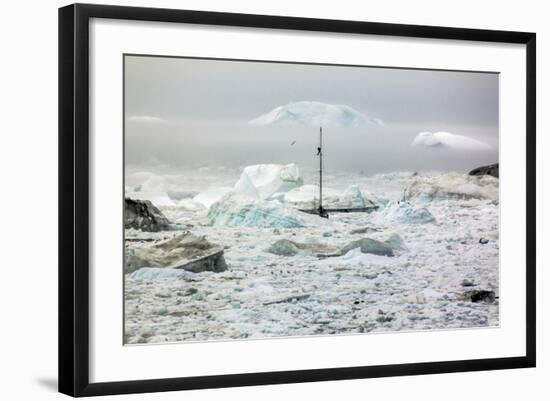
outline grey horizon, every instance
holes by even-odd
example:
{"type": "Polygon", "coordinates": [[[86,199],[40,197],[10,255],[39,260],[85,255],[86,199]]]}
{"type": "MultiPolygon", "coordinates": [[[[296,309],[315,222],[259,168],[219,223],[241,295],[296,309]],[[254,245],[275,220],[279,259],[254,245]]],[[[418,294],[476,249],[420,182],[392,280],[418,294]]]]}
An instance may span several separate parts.
{"type": "Polygon", "coordinates": [[[294,162],[302,166],[314,166],[318,127],[298,126],[252,127],[248,122],[280,105],[302,100],[347,105],[369,117],[381,119],[385,125],[359,129],[325,129],[324,135],[327,167],[336,170],[349,170],[373,173],[394,171],[453,170],[466,171],[479,165],[498,162],[499,78],[497,73],[488,73],[336,66],[133,56],[125,56],[125,161],[128,169],[158,172],[185,170],[203,165],[237,167],[260,163],[283,163],[294,162]],[[491,151],[466,152],[449,149],[410,147],[414,138],[421,131],[446,131],[478,140],[491,146],[491,151]]]}

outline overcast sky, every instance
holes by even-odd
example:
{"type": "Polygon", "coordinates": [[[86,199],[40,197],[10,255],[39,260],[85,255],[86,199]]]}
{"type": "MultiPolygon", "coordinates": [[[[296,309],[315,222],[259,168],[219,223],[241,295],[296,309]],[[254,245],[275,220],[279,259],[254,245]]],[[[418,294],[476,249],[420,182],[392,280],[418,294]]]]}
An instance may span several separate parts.
{"type": "Polygon", "coordinates": [[[359,170],[371,173],[401,170],[468,170],[480,164],[498,162],[498,74],[361,67],[349,67],[175,58],[125,56],[125,129],[126,163],[134,169],[153,170],[160,167],[174,169],[207,165],[236,167],[250,164],[295,162],[301,165],[314,165],[318,127],[296,126],[253,127],[249,121],[279,106],[295,101],[312,101],[346,105],[369,117],[383,120],[384,126],[325,130],[325,150],[330,168],[342,170],[359,170]],[[471,138],[489,145],[490,150],[472,151],[448,148],[444,146],[428,147],[410,146],[416,135],[423,131],[446,131],[471,138]]]}

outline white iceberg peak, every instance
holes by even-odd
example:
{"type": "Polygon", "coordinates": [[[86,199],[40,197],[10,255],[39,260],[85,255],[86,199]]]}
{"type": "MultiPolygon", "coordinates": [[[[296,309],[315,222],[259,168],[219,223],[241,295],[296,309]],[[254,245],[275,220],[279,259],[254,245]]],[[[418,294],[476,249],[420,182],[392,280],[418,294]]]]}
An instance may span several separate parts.
{"type": "Polygon", "coordinates": [[[250,121],[249,124],[258,126],[277,125],[295,125],[322,126],[340,128],[358,128],[368,126],[379,126],[383,125],[382,120],[377,118],[371,118],[356,110],[346,105],[335,105],[314,101],[298,101],[282,105],[275,108],[269,112],[258,117],[250,121]]]}
{"type": "Polygon", "coordinates": [[[253,165],[245,167],[238,182],[235,185],[235,191],[245,194],[252,197],[257,197],[261,199],[267,199],[277,193],[286,192],[303,184],[303,181],[299,173],[298,166],[293,163],[285,165],[273,164],[267,164],[253,165]]]}

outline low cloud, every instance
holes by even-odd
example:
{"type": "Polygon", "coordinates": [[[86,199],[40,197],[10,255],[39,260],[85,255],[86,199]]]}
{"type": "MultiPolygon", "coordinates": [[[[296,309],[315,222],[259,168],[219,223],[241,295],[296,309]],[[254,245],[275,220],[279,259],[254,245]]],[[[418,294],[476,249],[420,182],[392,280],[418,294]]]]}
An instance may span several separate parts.
{"type": "Polygon", "coordinates": [[[410,146],[421,146],[431,148],[442,148],[458,150],[477,151],[487,151],[492,149],[488,144],[466,136],[453,134],[448,132],[436,132],[434,133],[426,131],[428,132],[421,132],[416,136],[410,146]]]}
{"type": "Polygon", "coordinates": [[[165,122],[165,120],[161,118],[153,116],[146,115],[140,116],[132,115],[134,116],[129,116],[126,121],[133,122],[139,122],[155,124],[160,124],[165,122]]]}

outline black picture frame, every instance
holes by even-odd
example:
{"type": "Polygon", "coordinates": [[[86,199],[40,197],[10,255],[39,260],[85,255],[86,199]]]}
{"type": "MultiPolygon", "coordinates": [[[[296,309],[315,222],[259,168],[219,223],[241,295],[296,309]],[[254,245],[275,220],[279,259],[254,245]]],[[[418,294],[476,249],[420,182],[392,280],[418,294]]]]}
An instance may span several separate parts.
{"type": "Polygon", "coordinates": [[[59,391],[72,396],[87,396],[243,386],[411,375],[535,367],[536,362],[536,254],[535,250],[536,238],[536,150],[536,33],[424,26],[243,14],[98,5],[74,4],[59,9],[59,273],[59,391]],[[526,353],[519,357],[449,361],[373,366],[358,366],[338,368],[187,377],[115,382],[89,383],[89,195],[89,85],[88,72],[89,50],[89,23],[91,18],[150,21],[227,26],[394,36],[524,44],[526,48],[526,223],[526,353]]]}

